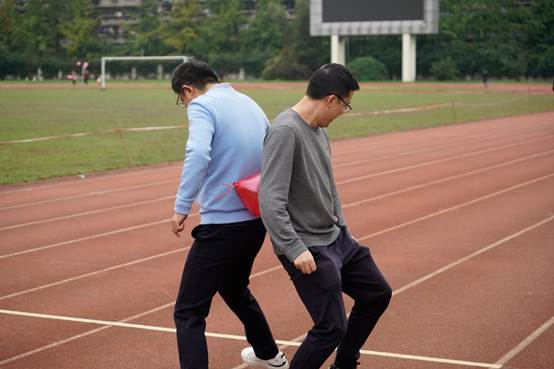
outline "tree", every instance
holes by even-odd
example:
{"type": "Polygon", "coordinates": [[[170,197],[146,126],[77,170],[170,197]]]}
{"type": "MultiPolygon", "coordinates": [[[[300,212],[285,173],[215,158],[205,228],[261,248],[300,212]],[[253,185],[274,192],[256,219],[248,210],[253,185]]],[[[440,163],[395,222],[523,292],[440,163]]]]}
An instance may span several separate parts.
{"type": "Polygon", "coordinates": [[[161,29],[162,42],[171,50],[180,54],[192,55],[193,44],[199,36],[199,28],[202,21],[203,21],[204,15],[197,0],[190,0],[184,1],[174,1],[173,7],[167,18],[163,23],[161,29]]]}
{"type": "Polygon", "coordinates": [[[322,65],[329,62],[329,56],[330,44],[329,37],[312,37],[310,34],[310,19],[309,0],[297,0],[295,6],[296,17],[293,22],[292,27],[291,34],[286,37],[289,47],[292,47],[299,63],[308,67],[309,70],[313,72],[322,65]]]}
{"type": "Polygon", "coordinates": [[[157,0],[144,0],[138,14],[138,19],[137,23],[129,27],[131,38],[131,42],[130,53],[134,55],[163,55],[167,53],[170,48],[162,42],[162,14],[159,9],[157,0]]]}
{"type": "Polygon", "coordinates": [[[64,39],[62,41],[62,45],[70,57],[79,58],[86,58],[99,51],[100,47],[96,37],[96,33],[98,26],[98,20],[94,15],[91,2],[87,0],[74,0],[69,3],[67,11],[68,16],[60,23],[59,27],[60,33],[64,39]]]}
{"type": "Polygon", "coordinates": [[[418,65],[420,73],[429,75],[432,64],[442,59],[449,57],[457,64],[462,75],[476,76],[486,69],[491,76],[519,77],[525,75],[527,67],[526,54],[524,43],[527,36],[527,25],[529,18],[529,12],[522,2],[517,0],[442,0],[441,5],[440,34],[431,36],[422,37],[418,53],[420,59],[418,65]]]}
{"type": "Polygon", "coordinates": [[[287,16],[286,11],[280,0],[261,0],[257,3],[256,14],[247,21],[246,26],[240,31],[241,42],[242,66],[248,75],[260,76],[265,62],[279,53],[283,46],[283,38],[287,25],[287,16]]]}
{"type": "Polygon", "coordinates": [[[529,74],[535,76],[541,76],[546,78],[554,76],[554,34],[552,31],[554,28],[554,3],[549,0],[536,0],[532,3],[530,11],[532,15],[529,27],[529,35],[526,44],[529,54],[529,74]]]}

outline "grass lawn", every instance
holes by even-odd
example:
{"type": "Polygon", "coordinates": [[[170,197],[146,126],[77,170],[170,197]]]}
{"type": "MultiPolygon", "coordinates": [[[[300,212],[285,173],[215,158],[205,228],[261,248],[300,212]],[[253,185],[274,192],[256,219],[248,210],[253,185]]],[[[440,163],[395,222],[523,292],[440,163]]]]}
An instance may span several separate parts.
{"type": "MultiPolygon", "coordinates": [[[[167,83],[125,84],[100,92],[93,84],[86,88],[73,88],[68,84],[66,88],[48,88],[48,83],[38,88],[0,88],[0,142],[87,132],[97,132],[124,128],[185,125],[184,128],[154,131],[101,133],[80,137],[64,138],[28,143],[0,144],[0,184],[8,184],[82,173],[155,163],[181,160],[187,135],[185,111],[175,106],[175,97],[167,83]]],[[[550,93],[528,95],[524,92],[511,92],[436,88],[432,86],[403,88],[401,84],[394,84],[393,88],[365,88],[355,94],[352,104],[354,111],[339,118],[329,128],[331,139],[338,139],[498,117],[554,110],[554,96],[550,93]],[[439,108],[414,112],[372,115],[372,112],[432,105],[445,104],[439,108]]],[[[250,88],[243,90],[261,105],[270,119],[297,101],[304,93],[298,86],[285,89],[250,88]]]]}

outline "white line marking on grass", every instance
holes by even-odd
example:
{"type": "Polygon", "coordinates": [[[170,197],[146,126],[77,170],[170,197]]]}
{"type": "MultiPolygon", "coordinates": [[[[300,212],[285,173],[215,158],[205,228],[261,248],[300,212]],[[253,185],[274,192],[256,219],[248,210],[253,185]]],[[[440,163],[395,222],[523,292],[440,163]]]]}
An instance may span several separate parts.
{"type": "MultiPolygon", "coordinates": [[[[72,317],[46,314],[42,314],[0,309],[0,313],[8,315],[45,319],[74,322],[86,324],[95,324],[107,327],[117,327],[171,333],[175,333],[177,329],[164,327],[140,324],[136,324],[121,322],[72,317]]],[[[409,355],[394,353],[364,350],[360,350],[360,354],[420,361],[442,363],[456,365],[492,368],[500,368],[500,365],[482,363],[467,361],[455,360],[425,356],[409,355]]],[[[10,358],[1,362],[0,365],[28,356],[34,353],[66,343],[70,339],[66,339],[57,343],[10,358]]],[[[209,332],[205,332],[206,337],[234,340],[246,342],[247,340],[245,336],[209,332]]],[[[275,340],[276,343],[283,346],[300,346],[301,342],[280,340],[275,340]]],[[[91,333],[85,332],[85,334],[71,337],[73,339],[80,338],[91,333]]]]}
{"type": "Polygon", "coordinates": [[[554,317],[551,318],[526,338],[522,342],[496,362],[497,365],[503,366],[528,346],[543,333],[547,330],[553,325],[554,321],[554,317]]]}
{"type": "MultiPolygon", "coordinates": [[[[168,196],[157,199],[142,201],[134,203],[99,209],[91,211],[78,213],[59,217],[49,218],[32,222],[10,225],[11,226],[0,227],[0,231],[5,230],[38,224],[81,216],[88,215],[129,207],[131,207],[148,203],[157,201],[161,201],[176,197],[174,196],[168,196]]],[[[541,155],[541,153],[525,157],[518,159],[515,161],[506,162],[506,164],[523,160],[541,155]]],[[[406,155],[414,152],[407,152],[402,154],[385,157],[379,159],[388,158],[406,155]]],[[[494,166],[481,169],[475,172],[486,170],[490,168],[495,168],[504,164],[499,164],[498,166],[494,166]]],[[[364,162],[378,160],[378,159],[369,159],[356,162],[358,164],[364,162]]],[[[373,201],[375,198],[373,199],[362,200],[358,203],[362,204],[369,201],[373,201]]],[[[416,186],[402,191],[405,191],[419,187],[416,186]]],[[[466,174],[463,174],[457,177],[448,177],[450,178],[458,178],[466,174]]],[[[349,166],[353,163],[348,163],[343,166],[349,166]]],[[[334,168],[340,167],[343,165],[335,165],[334,168]]],[[[426,151],[433,149],[422,149],[426,151]]],[[[449,146],[447,145],[441,145],[439,146],[449,146]]],[[[549,151],[543,153],[549,153],[549,151]]],[[[472,173],[471,171],[466,173],[472,173]]],[[[435,183],[439,183],[440,180],[435,183]]],[[[351,206],[355,205],[349,204],[351,206]]],[[[394,193],[390,193],[389,195],[394,193]]]]}
{"type": "MultiPolygon", "coordinates": [[[[159,168],[155,168],[147,170],[137,171],[129,171],[129,172],[103,176],[90,178],[83,180],[68,181],[49,185],[40,185],[36,187],[30,187],[13,190],[4,191],[0,191],[0,196],[13,193],[37,191],[54,187],[67,186],[67,185],[71,186],[85,182],[88,183],[93,182],[126,176],[132,176],[157,172],[176,170],[182,165],[180,164],[176,164],[169,167],[159,168]]],[[[524,129],[526,130],[517,129],[507,131],[512,133],[516,132],[531,133],[543,130],[542,126],[541,128],[533,130],[524,129]]],[[[366,149],[357,149],[355,150],[350,150],[342,152],[333,152],[333,156],[337,156],[346,153],[362,151],[366,149]]],[[[498,135],[494,135],[487,137],[487,140],[493,139],[497,137],[501,137],[506,136],[506,131],[503,131],[503,134],[498,135]]],[[[92,194],[98,194],[108,192],[106,191],[97,191],[92,194]]],[[[388,158],[391,156],[385,156],[378,158],[376,160],[388,158]]],[[[489,131],[494,131],[499,129],[487,130],[485,133],[489,133],[489,131]]],[[[402,153],[394,156],[407,155],[402,153]]],[[[349,165],[342,163],[337,166],[349,165]]],[[[434,148],[446,146],[444,145],[440,145],[434,148]]],[[[545,122],[539,122],[536,124],[541,124],[545,122]]],[[[457,144],[458,140],[453,143],[457,144]]],[[[483,137],[480,134],[478,137],[483,137]]],[[[62,198],[65,199],[72,199],[70,198],[62,198]]],[[[1,211],[4,208],[0,208],[1,211]]]]}
{"type": "MultiPolygon", "coordinates": [[[[112,231],[93,235],[77,239],[65,241],[48,245],[42,246],[27,250],[12,253],[3,255],[0,255],[0,260],[6,258],[29,253],[66,245],[79,242],[129,231],[156,225],[169,221],[169,218],[157,221],[120,229],[112,231]]],[[[418,185],[402,190],[397,191],[371,198],[362,200],[344,205],[343,208],[354,206],[365,203],[396,194],[419,188],[443,181],[441,180],[437,180],[426,184],[418,185]]],[[[355,180],[364,179],[381,175],[402,171],[414,167],[423,166],[424,163],[416,165],[378,173],[375,173],[371,175],[353,178],[346,181],[338,182],[338,184],[348,182],[352,182],[355,180]]],[[[466,172],[458,176],[468,175],[471,172],[466,172]]],[[[503,165],[502,163],[488,168],[490,168],[501,166],[503,165]]],[[[549,151],[533,155],[539,155],[551,152],[549,151]]],[[[474,172],[488,169],[486,168],[475,170],[474,172]]],[[[456,178],[456,176],[446,178],[456,178]]],[[[523,159],[521,158],[511,162],[523,159]]],[[[199,213],[195,213],[191,215],[196,215],[199,213]]]]}
{"type": "Polygon", "coordinates": [[[186,127],[183,125],[176,125],[174,126],[163,126],[143,127],[121,128],[110,129],[108,130],[91,131],[68,134],[53,136],[47,136],[16,140],[8,141],[0,141],[0,145],[9,145],[29,143],[62,139],[71,138],[75,138],[94,135],[111,134],[121,132],[130,132],[153,131],[167,130],[176,129],[181,129],[186,127]]]}
{"type": "Polygon", "coordinates": [[[155,186],[163,184],[172,183],[172,182],[177,183],[177,179],[173,179],[171,180],[167,180],[131,186],[107,190],[96,191],[78,195],[64,197],[52,199],[26,203],[4,207],[0,207],[0,211],[3,210],[7,210],[25,207],[45,204],[68,200],[71,200],[85,197],[103,195],[118,192],[137,189],[155,186]]]}

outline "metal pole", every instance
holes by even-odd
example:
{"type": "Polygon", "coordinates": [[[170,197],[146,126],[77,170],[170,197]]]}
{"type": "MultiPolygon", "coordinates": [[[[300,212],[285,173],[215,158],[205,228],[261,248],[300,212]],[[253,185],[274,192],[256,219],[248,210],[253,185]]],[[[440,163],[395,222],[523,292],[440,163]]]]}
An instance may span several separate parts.
{"type": "Polygon", "coordinates": [[[402,34],[402,78],[403,82],[414,82],[416,79],[416,39],[415,35],[411,34],[402,34]]]}
{"type": "Polygon", "coordinates": [[[342,38],[338,35],[332,35],[331,38],[331,62],[340,64],[345,65],[345,38],[342,38]]]}
{"type": "Polygon", "coordinates": [[[103,91],[106,87],[105,67],[105,57],[102,57],[101,60],[101,88],[103,91]]]}

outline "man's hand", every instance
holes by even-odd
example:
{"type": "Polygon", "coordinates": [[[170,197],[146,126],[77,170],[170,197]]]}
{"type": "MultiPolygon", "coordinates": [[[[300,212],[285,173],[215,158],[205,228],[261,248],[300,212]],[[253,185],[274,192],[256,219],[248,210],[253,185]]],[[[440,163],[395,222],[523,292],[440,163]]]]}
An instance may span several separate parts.
{"type": "Polygon", "coordinates": [[[174,213],[174,214],[171,220],[171,224],[172,232],[178,237],[180,237],[180,232],[184,231],[185,221],[189,215],[185,214],[182,214],[174,213]]]}
{"type": "Polygon", "coordinates": [[[298,269],[304,274],[310,274],[313,272],[317,269],[315,261],[313,257],[313,256],[309,250],[306,250],[297,257],[293,262],[294,266],[298,269]]]}

